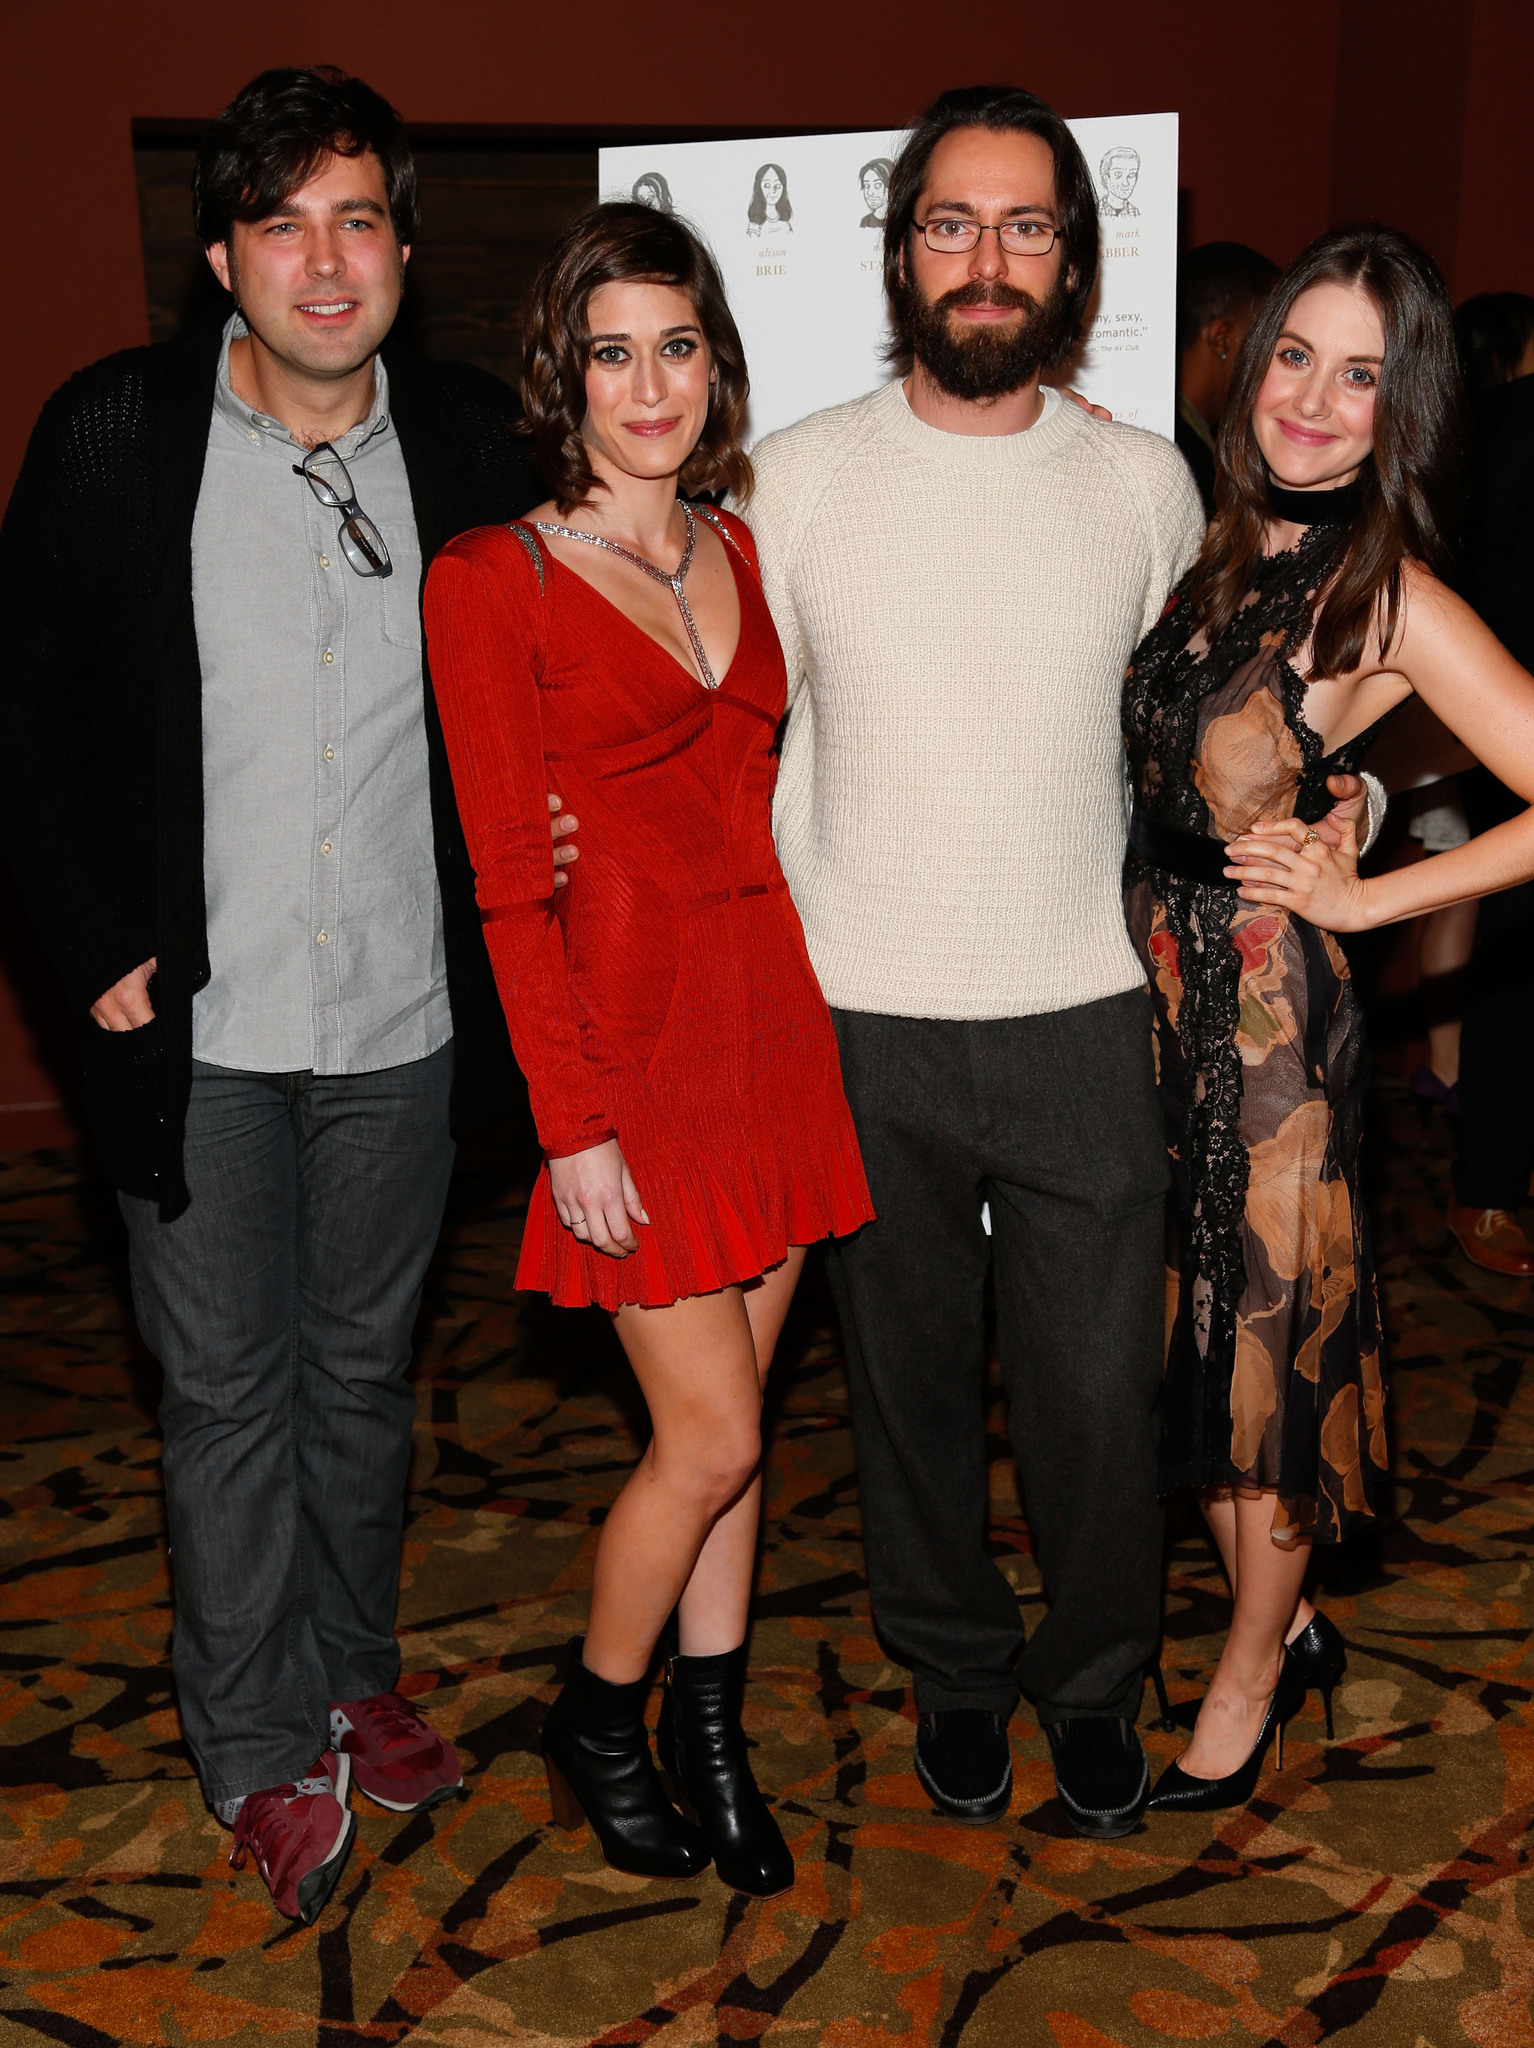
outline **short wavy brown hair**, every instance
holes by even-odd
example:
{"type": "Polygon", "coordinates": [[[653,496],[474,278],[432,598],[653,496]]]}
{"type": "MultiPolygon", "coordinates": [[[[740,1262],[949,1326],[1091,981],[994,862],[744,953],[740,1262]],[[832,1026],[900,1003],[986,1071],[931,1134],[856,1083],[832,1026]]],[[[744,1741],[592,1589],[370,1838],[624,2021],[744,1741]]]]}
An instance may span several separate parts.
{"type": "Polygon", "coordinates": [[[592,293],[604,284],[635,281],[671,284],[691,298],[717,376],[704,430],[680,472],[681,489],[689,496],[724,491],[743,502],[752,489],[752,468],[743,444],[749,383],[743,350],[717,265],[697,235],[679,220],[644,204],[626,201],[598,204],[577,219],[554,246],[534,282],[527,307],[521,388],[526,430],[533,436],[537,468],[562,514],[598,488],[581,430],[587,408],[585,382],[591,346],[587,310],[592,293]]]}

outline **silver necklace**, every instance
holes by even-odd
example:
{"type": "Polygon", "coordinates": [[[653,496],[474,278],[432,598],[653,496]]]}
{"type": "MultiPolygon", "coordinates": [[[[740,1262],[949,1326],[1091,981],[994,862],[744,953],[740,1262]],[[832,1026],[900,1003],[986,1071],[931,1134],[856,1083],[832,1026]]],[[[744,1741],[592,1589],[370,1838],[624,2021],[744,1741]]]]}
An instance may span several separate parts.
{"type": "Polygon", "coordinates": [[[685,595],[684,582],[693,558],[697,524],[691,507],[684,498],[681,502],[686,526],[686,542],[681,560],[675,574],[669,573],[636,552],[602,536],[555,523],[535,520],[528,522],[540,532],[582,542],[611,552],[638,568],[651,578],[669,587],[677,604],[696,659],[704,687],[711,690],[718,687],[685,595]]]}

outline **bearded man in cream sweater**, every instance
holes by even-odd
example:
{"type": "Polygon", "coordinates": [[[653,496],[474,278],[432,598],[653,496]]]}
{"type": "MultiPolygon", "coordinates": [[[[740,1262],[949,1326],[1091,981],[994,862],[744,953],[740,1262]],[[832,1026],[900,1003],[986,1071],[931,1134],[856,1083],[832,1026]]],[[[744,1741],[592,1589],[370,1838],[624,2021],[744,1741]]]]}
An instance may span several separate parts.
{"type": "Polygon", "coordinates": [[[748,515],[788,663],[790,707],[774,814],[780,855],[829,1004],[878,1220],[829,1254],[847,1354],[874,1617],[886,1644],[914,1672],[917,1773],[941,1811],[977,1823],[1005,1812],[1012,1787],[1007,1722],[1023,1689],[1049,1736],[1059,1791],[1079,1832],[1112,1837],[1134,1827],[1149,1787],[1134,1716],[1160,1631],[1161,1529],[1153,1417],[1161,1366],[1166,1145],[1152,1078],[1148,998],[1119,903],[1125,824],[1119,685],[1133,648],[1198,550],[1204,524],[1193,480],[1170,440],[1093,416],[1038,381],[1074,347],[1098,267],[1097,219],[1090,176],[1064,120],[1022,90],[977,87],[944,95],[914,127],[890,182],[884,269],[904,379],[763,440],[748,515]],[[985,1545],[984,1295],[990,1269],[1013,1443],[1048,1608],[1025,1645],[1017,1594],[985,1545]]]}

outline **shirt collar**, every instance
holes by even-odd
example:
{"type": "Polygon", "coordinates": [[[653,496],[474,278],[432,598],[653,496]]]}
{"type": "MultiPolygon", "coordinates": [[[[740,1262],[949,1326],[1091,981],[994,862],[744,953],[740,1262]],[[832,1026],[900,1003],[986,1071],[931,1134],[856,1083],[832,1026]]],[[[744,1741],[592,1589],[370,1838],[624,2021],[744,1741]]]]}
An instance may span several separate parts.
{"type": "MultiPolygon", "coordinates": [[[[283,424],[251,407],[233,390],[229,365],[231,344],[250,332],[241,315],[236,311],[225,325],[215,385],[215,410],[246,434],[255,431],[288,447],[299,446],[283,424]]],[[[374,397],[367,417],[331,444],[343,459],[353,458],[371,439],[390,429],[388,375],[381,356],[374,356],[374,397]]]]}

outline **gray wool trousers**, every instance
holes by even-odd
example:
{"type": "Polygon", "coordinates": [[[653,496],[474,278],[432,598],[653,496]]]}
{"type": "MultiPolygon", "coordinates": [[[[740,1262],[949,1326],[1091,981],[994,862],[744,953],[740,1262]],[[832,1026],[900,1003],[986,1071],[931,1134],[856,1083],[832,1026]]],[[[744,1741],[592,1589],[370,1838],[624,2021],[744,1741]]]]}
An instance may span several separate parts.
{"type": "Polygon", "coordinates": [[[842,1070],[878,1220],[831,1248],[827,1266],[844,1336],[874,1621],[887,1648],[911,1669],[918,1712],[970,1706],[1010,1715],[1022,1689],[1044,1722],[1091,1715],[1134,1717],[1160,1631],[1162,1519],[1156,1484],[1156,1405],[1162,1366],[1167,1148],[1152,1076],[1149,996],[1136,990],[1066,1011],[999,1021],[939,1021],[833,1010],[842,1070]],[[983,1401],[987,1275],[994,1277],[997,1342],[1025,1508],[1049,1609],[1026,1644],[1017,1597],[987,1548],[983,1401]]]}

